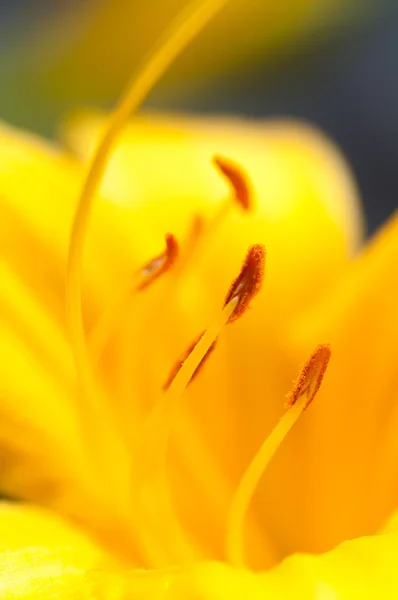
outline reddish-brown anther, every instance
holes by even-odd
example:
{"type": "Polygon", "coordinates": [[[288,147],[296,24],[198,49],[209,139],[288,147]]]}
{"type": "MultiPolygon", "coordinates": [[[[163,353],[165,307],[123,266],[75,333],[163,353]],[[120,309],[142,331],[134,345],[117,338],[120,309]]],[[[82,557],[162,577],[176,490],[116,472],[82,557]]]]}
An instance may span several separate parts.
{"type": "MultiPolygon", "coordinates": [[[[178,361],[175,364],[170,372],[168,377],[166,381],[163,386],[163,390],[166,391],[170,386],[186,360],[191,353],[204,335],[203,331],[190,345],[185,351],[178,361]]],[[[216,344],[216,339],[201,360],[193,373],[189,383],[191,383],[196,376],[197,376],[207,360],[215,348],[216,344]]]]}
{"type": "Polygon", "coordinates": [[[152,259],[140,269],[140,274],[144,277],[137,287],[137,290],[142,291],[143,290],[153,283],[153,281],[170,269],[175,262],[178,256],[179,250],[178,242],[173,234],[166,234],[165,238],[166,246],[165,251],[161,254],[152,259]]]}
{"type": "Polygon", "coordinates": [[[225,306],[236,297],[237,304],[235,309],[228,321],[229,325],[243,315],[252,300],[260,290],[264,275],[265,261],[266,252],[263,245],[257,244],[249,248],[246,258],[240,273],[233,283],[225,300],[225,306]]]}
{"type": "Polygon", "coordinates": [[[306,402],[303,410],[307,409],[310,404],[316,395],[319,389],[331,355],[331,349],[329,344],[322,344],[317,347],[302,369],[300,374],[295,384],[288,396],[288,408],[292,407],[300,398],[306,395],[306,402]]]}
{"type": "Polygon", "coordinates": [[[240,166],[229,159],[220,156],[216,156],[212,159],[215,165],[232,186],[234,193],[236,199],[244,210],[247,211],[252,208],[252,194],[248,176],[247,175],[240,166]]]}

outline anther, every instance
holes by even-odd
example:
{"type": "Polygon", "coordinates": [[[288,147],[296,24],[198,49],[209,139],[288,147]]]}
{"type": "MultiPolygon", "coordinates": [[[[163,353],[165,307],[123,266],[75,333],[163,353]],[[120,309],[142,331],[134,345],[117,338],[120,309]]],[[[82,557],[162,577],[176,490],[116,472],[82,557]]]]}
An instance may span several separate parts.
{"type": "Polygon", "coordinates": [[[140,275],[144,277],[137,286],[136,290],[141,291],[151,285],[153,281],[170,269],[177,259],[179,252],[178,244],[176,238],[171,234],[166,234],[165,238],[166,242],[166,247],[164,252],[152,259],[140,269],[140,275]]]}
{"type": "Polygon", "coordinates": [[[300,398],[306,396],[305,404],[302,410],[306,410],[316,395],[319,389],[331,355],[331,349],[329,344],[322,344],[317,347],[302,369],[300,374],[288,396],[287,404],[289,408],[293,407],[300,398]]]}
{"type": "Polygon", "coordinates": [[[226,297],[224,307],[233,300],[237,301],[235,309],[229,318],[228,323],[232,323],[244,314],[252,300],[260,290],[264,275],[265,260],[266,254],[265,249],[263,245],[257,244],[249,248],[244,264],[240,273],[233,283],[226,297]]]}
{"type": "Polygon", "coordinates": [[[214,164],[225,178],[227,179],[233,188],[234,196],[237,201],[244,210],[247,211],[252,209],[252,195],[250,183],[247,175],[240,166],[229,159],[220,156],[216,156],[212,159],[214,164]]]}

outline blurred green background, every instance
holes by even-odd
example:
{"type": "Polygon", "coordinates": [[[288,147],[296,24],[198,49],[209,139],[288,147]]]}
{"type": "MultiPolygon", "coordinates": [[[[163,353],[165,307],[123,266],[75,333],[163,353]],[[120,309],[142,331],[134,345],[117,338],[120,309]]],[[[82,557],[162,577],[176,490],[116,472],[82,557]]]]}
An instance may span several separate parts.
{"type": "MultiPolygon", "coordinates": [[[[176,63],[148,100],[147,106],[159,109],[187,110],[204,112],[237,113],[258,117],[287,115],[307,119],[321,126],[340,144],[352,165],[364,197],[370,232],[397,207],[398,173],[398,4],[395,0],[287,0],[278,3],[273,0],[231,0],[230,4],[176,63]]],[[[0,0],[0,118],[50,136],[62,115],[78,107],[90,105],[109,107],[114,103],[134,67],[186,0],[0,0]]]]}

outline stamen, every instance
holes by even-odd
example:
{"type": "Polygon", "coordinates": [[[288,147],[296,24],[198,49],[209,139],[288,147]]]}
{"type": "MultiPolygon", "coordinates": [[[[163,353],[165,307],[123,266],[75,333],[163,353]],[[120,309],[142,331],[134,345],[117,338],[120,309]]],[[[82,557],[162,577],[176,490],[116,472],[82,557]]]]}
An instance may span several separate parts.
{"type": "Polygon", "coordinates": [[[244,546],[243,542],[245,517],[261,477],[284,439],[303,412],[313,400],[320,386],[331,355],[330,346],[326,344],[318,346],[303,368],[289,396],[288,408],[269,436],[265,440],[244,474],[234,496],[231,507],[226,539],[226,552],[229,562],[235,565],[244,565],[244,546]]]}
{"type": "Polygon", "coordinates": [[[252,194],[248,177],[241,167],[241,166],[226,158],[219,156],[215,156],[213,159],[214,164],[222,174],[227,178],[233,189],[234,197],[243,209],[243,210],[248,211],[252,209],[252,194]]]}
{"type": "Polygon", "coordinates": [[[91,214],[93,202],[118,137],[129,117],[140,105],[157,82],[173,61],[229,0],[195,0],[187,6],[166,31],[134,76],[119,104],[111,115],[105,132],[97,148],[86,176],[75,213],[70,239],[67,270],[66,289],[66,310],[77,372],[84,386],[87,398],[91,405],[96,404],[95,387],[89,361],[85,338],[81,301],[81,281],[82,261],[87,229],[91,214]]]}
{"type": "Polygon", "coordinates": [[[161,277],[168,272],[175,263],[179,253],[178,243],[173,234],[166,234],[165,238],[166,244],[165,250],[147,263],[136,272],[133,278],[133,282],[129,286],[111,306],[106,309],[90,332],[88,338],[88,344],[91,356],[94,364],[98,361],[102,352],[111,333],[115,329],[131,303],[136,294],[145,290],[161,277]]]}
{"type": "Polygon", "coordinates": [[[243,315],[253,297],[259,292],[264,275],[265,253],[264,245],[254,245],[249,249],[244,263],[241,272],[232,285],[224,303],[224,308],[211,326],[202,334],[197,342],[193,344],[192,350],[182,362],[174,377],[168,387],[168,394],[181,395],[209,353],[219,334],[225,325],[233,322],[243,315]]]}
{"type": "Polygon", "coordinates": [[[264,246],[257,244],[250,248],[247,255],[242,269],[239,275],[233,283],[225,300],[225,306],[233,299],[237,298],[238,300],[235,311],[232,313],[228,323],[231,323],[238,319],[247,309],[252,299],[256,296],[260,289],[264,274],[265,257],[266,255],[264,246]]]}

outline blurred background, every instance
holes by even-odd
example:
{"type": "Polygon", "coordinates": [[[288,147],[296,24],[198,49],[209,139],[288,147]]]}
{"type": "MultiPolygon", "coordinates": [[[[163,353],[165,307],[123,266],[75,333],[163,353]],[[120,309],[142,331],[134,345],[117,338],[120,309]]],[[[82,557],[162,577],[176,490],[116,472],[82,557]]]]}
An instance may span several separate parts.
{"type": "MultiPolygon", "coordinates": [[[[398,2],[393,0],[267,0],[231,0],[230,4],[176,63],[145,104],[149,108],[242,114],[257,117],[288,115],[306,119],[319,125],[341,146],[353,168],[365,202],[369,232],[373,231],[398,205],[398,2]]],[[[186,0],[0,0],[0,118],[48,136],[52,135],[60,118],[69,111],[87,105],[109,107],[115,102],[132,70],[186,0]]]]}

